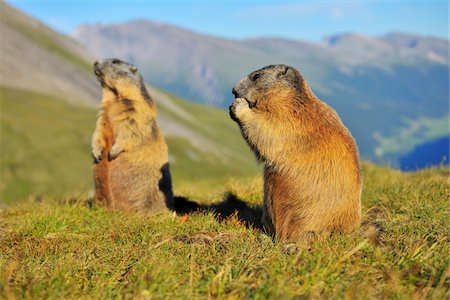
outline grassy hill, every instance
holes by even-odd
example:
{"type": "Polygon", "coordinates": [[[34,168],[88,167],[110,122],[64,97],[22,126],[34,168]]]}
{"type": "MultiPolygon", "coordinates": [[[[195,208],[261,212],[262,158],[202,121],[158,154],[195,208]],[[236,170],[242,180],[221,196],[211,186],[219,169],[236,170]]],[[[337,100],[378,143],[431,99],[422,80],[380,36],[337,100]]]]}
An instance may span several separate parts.
{"type": "Polygon", "coordinates": [[[242,138],[238,127],[229,117],[227,112],[220,109],[190,102],[156,88],[151,88],[152,94],[158,96],[161,101],[157,103],[160,115],[181,127],[190,133],[185,135],[177,133],[171,133],[166,122],[161,122],[169,147],[169,154],[171,158],[172,169],[175,179],[192,180],[234,176],[242,177],[253,176],[259,171],[253,154],[242,138]],[[177,112],[183,111],[184,117],[177,114],[167,106],[167,97],[177,108],[177,112]],[[196,138],[200,140],[195,142],[196,138]]]}
{"type": "Polygon", "coordinates": [[[92,179],[90,168],[92,161],[90,157],[90,137],[94,129],[96,113],[93,109],[72,105],[48,95],[12,88],[0,87],[0,136],[2,141],[0,171],[2,182],[0,188],[0,202],[7,203],[21,199],[31,194],[36,195],[60,195],[78,190],[87,192],[90,187],[92,179]]]}
{"type": "MultiPolygon", "coordinates": [[[[0,87],[0,135],[2,142],[0,161],[0,172],[2,180],[0,187],[0,203],[6,204],[22,199],[29,195],[61,196],[76,192],[87,193],[93,189],[90,151],[90,139],[95,127],[96,109],[70,104],[53,96],[9,87],[0,87]]],[[[174,181],[214,180],[230,176],[247,177],[257,174],[258,169],[254,158],[240,137],[239,130],[224,111],[187,102],[167,94],[168,98],[185,111],[191,119],[177,121],[179,125],[201,134],[205,141],[200,141],[210,147],[204,149],[192,144],[192,140],[175,135],[168,135],[167,140],[170,152],[171,168],[174,181]]],[[[170,120],[177,117],[166,106],[160,105],[161,114],[170,120]]]]}
{"type": "MultiPolygon", "coordinates": [[[[220,222],[210,213],[197,213],[186,217],[169,214],[151,217],[145,215],[107,211],[87,205],[84,197],[74,200],[35,199],[0,210],[0,298],[190,298],[250,298],[254,299],[345,298],[443,299],[449,296],[448,194],[448,169],[434,169],[407,174],[366,164],[364,168],[363,211],[364,218],[377,222],[385,229],[378,240],[368,240],[361,232],[346,236],[334,235],[325,240],[314,243],[310,250],[302,248],[287,254],[283,244],[272,239],[253,227],[247,227],[235,216],[220,222]]],[[[233,192],[249,205],[260,205],[262,194],[262,179],[258,177],[253,180],[228,180],[216,185],[176,185],[175,192],[203,203],[220,200],[225,192],[233,192]]]]}

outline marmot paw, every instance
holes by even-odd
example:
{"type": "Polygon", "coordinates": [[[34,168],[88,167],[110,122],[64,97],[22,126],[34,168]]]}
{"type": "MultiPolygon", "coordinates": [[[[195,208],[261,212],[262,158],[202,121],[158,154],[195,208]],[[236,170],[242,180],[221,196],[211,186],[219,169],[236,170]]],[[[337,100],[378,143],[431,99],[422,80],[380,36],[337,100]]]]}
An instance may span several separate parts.
{"type": "Polygon", "coordinates": [[[229,108],[229,113],[231,118],[236,121],[238,118],[239,120],[239,116],[243,109],[248,108],[249,108],[249,105],[247,101],[243,98],[236,98],[235,100],[229,108]]]}
{"type": "Polygon", "coordinates": [[[117,144],[113,144],[109,153],[108,154],[108,160],[110,161],[116,159],[124,150],[117,144]]]}
{"type": "Polygon", "coordinates": [[[93,148],[92,152],[91,153],[94,160],[94,163],[99,163],[102,159],[102,149],[100,148],[93,148]]]}

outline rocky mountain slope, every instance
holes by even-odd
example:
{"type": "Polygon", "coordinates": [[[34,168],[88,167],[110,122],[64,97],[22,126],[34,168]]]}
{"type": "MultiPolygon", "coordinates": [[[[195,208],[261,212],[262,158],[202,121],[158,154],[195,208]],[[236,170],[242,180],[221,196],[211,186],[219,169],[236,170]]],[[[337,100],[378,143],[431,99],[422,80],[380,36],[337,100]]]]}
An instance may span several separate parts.
{"type": "Polygon", "coordinates": [[[72,35],[93,52],[103,56],[117,56],[134,62],[140,65],[146,77],[157,85],[191,100],[227,108],[232,99],[230,92],[232,86],[242,76],[267,64],[282,63],[293,65],[301,70],[318,96],[337,110],[356,138],[364,158],[396,165],[401,157],[411,151],[417,146],[448,134],[448,87],[449,73],[448,41],[435,38],[393,32],[380,37],[370,37],[352,33],[330,36],[319,43],[273,38],[262,38],[247,40],[233,40],[204,35],[168,25],[144,20],[138,20],[125,23],[104,25],[94,24],[80,26],[72,35]]]}
{"type": "Polygon", "coordinates": [[[99,94],[98,88],[89,63],[94,58],[78,42],[55,32],[40,22],[25,15],[4,3],[0,1],[0,27],[1,45],[0,68],[0,82],[2,86],[8,86],[36,91],[37,92],[57,95],[65,100],[75,103],[94,104],[95,100],[99,94]]]}

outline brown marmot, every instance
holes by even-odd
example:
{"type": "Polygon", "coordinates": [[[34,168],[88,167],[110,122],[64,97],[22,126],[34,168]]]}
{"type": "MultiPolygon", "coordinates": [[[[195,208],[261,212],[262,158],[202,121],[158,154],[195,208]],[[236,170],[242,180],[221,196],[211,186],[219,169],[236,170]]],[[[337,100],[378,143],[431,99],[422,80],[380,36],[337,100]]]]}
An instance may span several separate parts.
{"type": "Polygon", "coordinates": [[[360,227],[361,211],[360,201],[362,186],[362,179],[358,151],[355,141],[334,110],[314,96],[302,75],[294,68],[284,65],[271,65],[251,73],[240,80],[234,87],[232,91],[236,98],[230,107],[230,117],[239,124],[243,136],[259,160],[264,163],[264,197],[262,221],[267,231],[284,240],[293,241],[303,241],[335,231],[348,233],[360,227]]]}
{"type": "Polygon", "coordinates": [[[94,62],[94,71],[102,85],[102,94],[101,107],[92,141],[92,151],[94,162],[95,202],[104,203],[108,208],[130,211],[136,211],[157,213],[166,211],[173,207],[173,196],[171,178],[168,159],[168,148],[156,120],[157,111],[155,103],[148,93],[142,77],[135,66],[118,59],[107,59],[94,62]]]}

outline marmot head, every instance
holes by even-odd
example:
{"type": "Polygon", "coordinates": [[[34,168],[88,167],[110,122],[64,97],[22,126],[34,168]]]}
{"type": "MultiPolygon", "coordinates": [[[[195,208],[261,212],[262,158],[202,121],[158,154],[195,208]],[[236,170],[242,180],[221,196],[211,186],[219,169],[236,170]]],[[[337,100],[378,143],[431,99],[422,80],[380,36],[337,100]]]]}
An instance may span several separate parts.
{"type": "Polygon", "coordinates": [[[145,98],[148,96],[143,79],[137,68],[133,65],[119,59],[115,58],[111,59],[98,60],[94,62],[94,72],[104,88],[107,88],[117,95],[121,94],[122,95],[138,92],[145,98]]]}
{"type": "Polygon", "coordinates": [[[277,95],[279,99],[282,94],[301,102],[305,102],[313,95],[303,77],[295,68],[280,64],[278,65],[270,65],[255,71],[244,77],[233,87],[232,92],[236,98],[242,98],[246,99],[250,107],[255,107],[272,98],[272,96],[277,95]]]}

